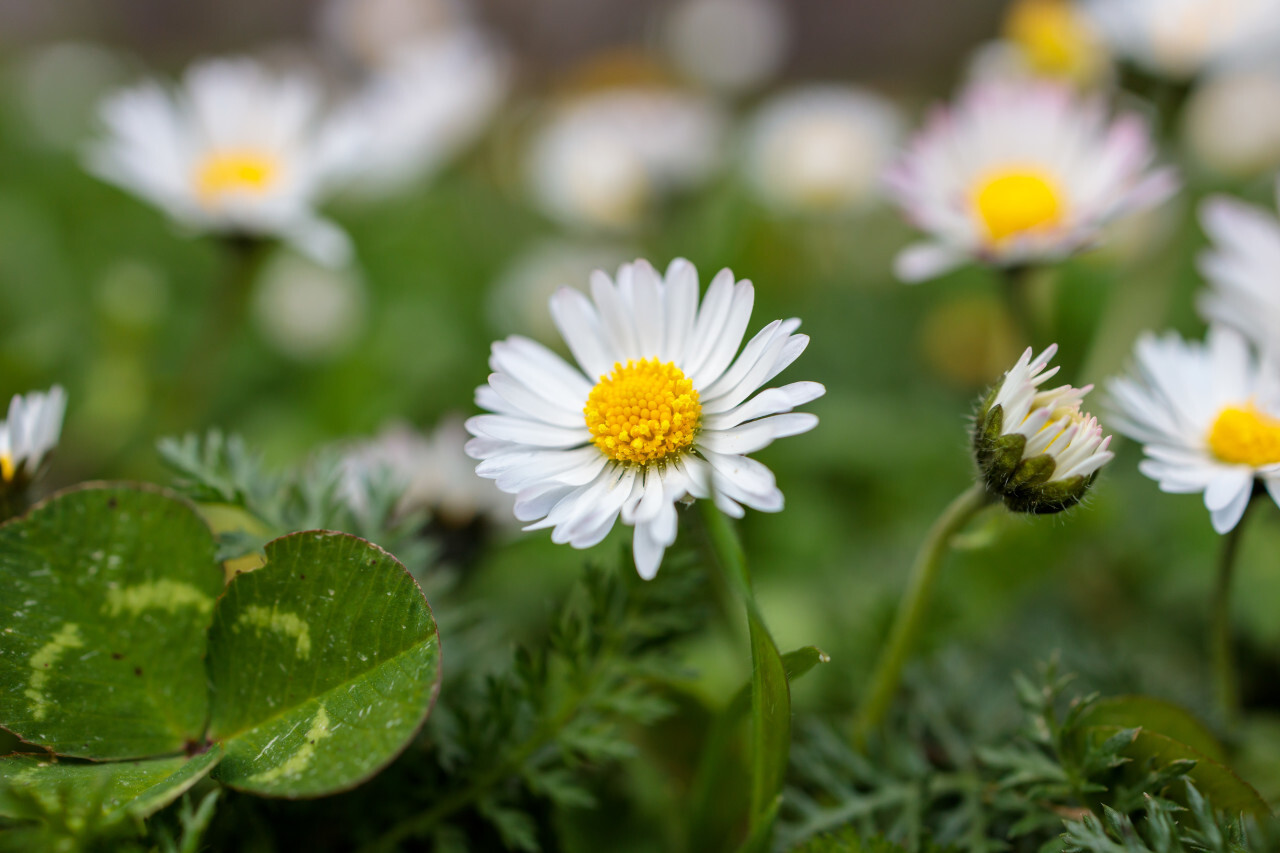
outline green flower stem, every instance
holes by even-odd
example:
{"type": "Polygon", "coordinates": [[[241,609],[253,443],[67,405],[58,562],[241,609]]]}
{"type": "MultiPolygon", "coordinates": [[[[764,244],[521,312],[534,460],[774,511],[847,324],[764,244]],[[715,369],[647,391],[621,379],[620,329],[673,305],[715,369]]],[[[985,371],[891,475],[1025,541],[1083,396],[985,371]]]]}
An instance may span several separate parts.
{"type": "Polygon", "coordinates": [[[995,500],[988,492],[982,482],[977,482],[953,501],[933,524],[915,558],[907,588],[901,601],[887,641],[878,661],[864,702],[855,722],[854,745],[861,749],[869,735],[882,721],[898,688],[902,671],[918,635],[938,571],[949,549],[951,540],[976,514],[995,500]]]}
{"type": "Polygon", "coordinates": [[[1225,721],[1232,722],[1238,717],[1240,709],[1239,688],[1231,640],[1230,599],[1230,589],[1245,521],[1258,496],[1256,488],[1239,522],[1223,536],[1211,609],[1209,642],[1214,685],[1219,708],[1225,721]]]}

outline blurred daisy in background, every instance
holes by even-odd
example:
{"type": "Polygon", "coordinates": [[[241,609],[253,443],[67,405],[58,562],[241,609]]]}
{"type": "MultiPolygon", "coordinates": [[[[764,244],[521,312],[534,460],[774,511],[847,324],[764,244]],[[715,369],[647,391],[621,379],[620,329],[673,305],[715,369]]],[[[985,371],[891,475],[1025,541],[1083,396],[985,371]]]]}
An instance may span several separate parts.
{"type": "Polygon", "coordinates": [[[481,461],[475,471],[516,496],[515,515],[530,529],[553,528],[552,541],[585,549],[603,540],[618,519],[634,528],[633,553],[639,575],[652,579],[677,532],[676,502],[711,498],[725,514],[741,518],[745,506],[770,513],[782,510],[783,497],[770,470],[746,455],[768,446],[774,439],[806,432],[817,424],[816,416],[791,410],[824,394],[819,383],[799,382],[755,393],[803,353],[809,338],[796,334],[798,319],[771,322],[739,351],[754,301],[754,286],[723,269],[713,280],[700,304],[697,272],[690,263],[678,258],[662,276],[644,260],[622,266],[614,279],[600,271],[592,275],[590,296],[566,287],[551,299],[552,314],[578,365],[574,367],[546,348],[526,338],[514,337],[493,344],[489,382],[477,390],[477,404],[491,413],[468,419],[468,454],[481,461]]]}
{"type": "Polygon", "coordinates": [[[1161,202],[1174,192],[1178,184],[1171,168],[1151,168],[1157,152],[1145,120],[1131,113],[1111,118],[1101,99],[1079,97],[1067,86],[1045,81],[988,81],[972,84],[953,105],[935,110],[904,153],[885,174],[890,193],[912,223],[930,234],[931,239],[905,248],[894,264],[899,279],[913,283],[934,277],[970,259],[1005,267],[1058,260],[1098,242],[1105,226],[1114,219],[1161,202]]]}
{"type": "Polygon", "coordinates": [[[526,161],[527,176],[534,203],[550,216],[567,226],[591,230],[624,231],[637,227],[659,199],[672,192],[689,189],[705,181],[720,164],[726,118],[716,103],[692,93],[660,86],[631,86],[579,94],[553,106],[532,138],[526,161]]]}
{"type": "Polygon", "coordinates": [[[833,85],[810,85],[776,95],[759,108],[745,129],[744,175],[764,203],[781,211],[826,213],[863,208],[880,197],[880,175],[893,157],[904,131],[904,121],[895,106],[885,99],[852,86],[833,85]]]}
{"type": "Polygon", "coordinates": [[[476,475],[474,463],[463,450],[469,438],[460,415],[449,414],[443,417],[429,436],[402,422],[389,424],[371,439],[349,446],[342,460],[342,494],[357,513],[368,511],[370,482],[384,476],[403,489],[395,511],[402,517],[418,512],[427,512],[432,519],[447,527],[461,528],[482,517],[499,524],[513,524],[513,498],[499,490],[493,483],[476,475]]]}
{"type": "Polygon", "coordinates": [[[777,76],[788,55],[791,37],[790,24],[785,6],[774,0],[683,0],[668,9],[661,27],[662,45],[675,68],[696,84],[710,91],[730,95],[745,93],[759,88],[777,76]]]}
{"type": "Polygon", "coordinates": [[[1191,94],[1182,116],[1183,139],[1189,152],[1200,165],[1221,176],[1237,179],[1253,178],[1280,169],[1280,62],[1273,62],[1225,70],[1210,76],[1199,84],[1191,94]]]}
{"type": "Polygon", "coordinates": [[[1270,55],[1280,46],[1280,0],[1085,0],[1084,7],[1113,54],[1130,61],[1151,73],[1177,79],[1190,78],[1206,70],[1270,55]]]}
{"type": "Polygon", "coordinates": [[[1183,341],[1175,332],[1158,337],[1149,333],[1138,339],[1131,373],[1109,382],[1110,418],[1117,430],[1143,444],[1145,456],[1139,471],[1158,483],[1162,491],[1174,493],[1202,492],[1214,529],[1221,535],[1237,525],[1259,482],[1280,505],[1280,378],[1267,362],[1260,363],[1244,338],[1231,329],[1214,325],[1203,343],[1183,341]]]}
{"type": "Polygon", "coordinates": [[[155,204],[186,228],[237,237],[280,238],[327,266],[345,263],[351,256],[350,238],[335,225],[317,216],[313,207],[351,171],[360,143],[350,124],[331,120],[319,84],[303,73],[276,73],[249,59],[207,61],[190,67],[176,92],[151,81],[114,94],[103,102],[100,113],[106,132],[88,152],[88,166],[96,175],[155,204]]]}
{"type": "Polygon", "coordinates": [[[257,280],[252,298],[252,317],[263,339],[279,352],[297,361],[316,362],[338,357],[353,345],[363,332],[367,308],[364,284],[354,270],[329,268],[290,253],[283,253],[271,259],[257,280]]]}
{"type": "Polygon", "coordinates": [[[1109,55],[1092,21],[1075,0],[1016,0],[1007,8],[1000,39],[981,45],[971,59],[969,73],[974,79],[1042,77],[1059,79],[1087,89],[1106,81],[1111,72],[1109,55]]]}
{"type": "Polygon", "coordinates": [[[460,2],[405,0],[337,0],[322,7],[321,30],[327,43],[334,47],[358,81],[343,116],[357,127],[374,128],[364,141],[357,177],[349,186],[350,195],[373,198],[404,190],[404,185],[424,178],[479,137],[496,113],[510,86],[510,67],[505,53],[488,33],[472,20],[469,8],[460,2]]]}
{"type": "Polygon", "coordinates": [[[6,418],[0,425],[0,492],[7,493],[23,489],[38,476],[47,457],[57,445],[60,437],[66,405],[66,395],[62,387],[54,385],[48,392],[34,392],[24,395],[16,395],[11,399],[6,418]]]}
{"type": "Polygon", "coordinates": [[[20,56],[12,67],[17,96],[29,129],[42,141],[58,148],[77,149],[95,128],[98,102],[109,92],[127,83],[131,76],[128,58],[102,45],[85,42],[60,42],[38,46],[20,56]]]}
{"type": "Polygon", "coordinates": [[[1221,323],[1238,331],[1263,353],[1280,365],[1280,280],[1276,277],[1280,268],[1280,222],[1274,214],[1228,196],[1216,196],[1203,203],[1200,209],[1201,222],[1212,244],[1198,257],[1198,268],[1211,287],[1199,294],[1197,304],[1201,314],[1211,323],[1221,323]]]}
{"type": "Polygon", "coordinates": [[[593,271],[600,269],[615,269],[637,254],[633,249],[611,243],[578,241],[562,238],[551,238],[534,244],[521,251],[503,270],[488,292],[488,316],[493,328],[504,334],[517,333],[526,335],[546,344],[558,340],[556,329],[547,310],[548,300],[562,287],[574,287],[584,289],[593,271]]]}

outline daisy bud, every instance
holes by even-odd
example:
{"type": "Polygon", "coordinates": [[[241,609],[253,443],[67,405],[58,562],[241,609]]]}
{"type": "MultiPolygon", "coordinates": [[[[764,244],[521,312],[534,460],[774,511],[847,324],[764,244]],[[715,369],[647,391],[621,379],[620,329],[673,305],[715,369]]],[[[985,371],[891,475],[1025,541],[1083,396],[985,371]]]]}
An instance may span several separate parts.
{"type": "Polygon", "coordinates": [[[1059,368],[1045,369],[1058,348],[1054,344],[1033,359],[1030,347],[989,393],[978,414],[973,435],[975,455],[988,490],[1014,511],[1047,514],[1059,512],[1079,503],[1094,480],[1099,469],[1115,456],[1108,449],[1111,437],[1104,437],[1097,419],[1080,410],[1081,401],[1092,385],[1078,389],[1068,385],[1042,391],[1039,386],[1058,372],[1059,368]]]}

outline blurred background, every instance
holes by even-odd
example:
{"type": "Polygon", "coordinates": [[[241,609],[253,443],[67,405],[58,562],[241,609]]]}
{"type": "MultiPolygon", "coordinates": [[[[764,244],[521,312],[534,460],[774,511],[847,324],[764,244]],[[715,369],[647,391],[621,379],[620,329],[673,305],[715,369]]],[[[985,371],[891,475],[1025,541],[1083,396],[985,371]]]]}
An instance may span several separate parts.
{"type": "MultiPolygon", "coordinates": [[[[153,446],[158,437],[217,427],[237,432],[283,467],[336,442],[368,440],[397,423],[428,437],[439,424],[470,414],[492,340],[517,332],[560,348],[545,302],[552,291],[630,259],[690,258],[705,283],[725,265],[757,285],[751,333],[777,317],[800,316],[813,343],[782,379],[823,381],[819,429],[761,452],[789,501],[781,515],[750,514],[742,525],[762,605],[782,649],[818,644],[834,661],[796,687],[798,714],[846,710],[869,669],[923,531],[973,474],[967,430],[976,401],[1028,344],[1017,335],[992,272],[972,266],[916,287],[893,279],[893,256],[916,235],[879,196],[878,176],[931,104],[948,99],[966,79],[1002,66],[1016,32],[1006,2],[772,0],[379,2],[84,0],[0,3],[0,394],[64,384],[70,396],[66,428],[48,483],[57,488],[88,478],[166,479],[153,446]],[[95,107],[109,92],[154,76],[171,85],[195,60],[248,53],[276,67],[307,67],[335,100],[361,93],[423,42],[470,38],[457,61],[433,54],[377,124],[401,149],[369,148],[370,172],[322,202],[356,247],[350,264],[325,268],[283,246],[261,257],[238,305],[227,306],[237,262],[221,241],[172,224],[161,211],[86,172],[85,150],[104,133],[95,107]]],[[[1135,470],[1140,448],[1125,444],[1086,504],[1058,518],[986,517],[945,571],[928,648],[913,678],[954,685],[956,702],[997,709],[973,724],[998,728],[1017,715],[1008,676],[1059,650],[1088,683],[1115,692],[1153,692],[1210,715],[1202,638],[1217,541],[1198,496],[1165,496],[1135,470]]],[[[1172,327],[1197,337],[1195,256],[1206,244],[1195,218],[1200,198],[1227,191],[1270,207],[1280,134],[1274,123],[1280,75],[1250,69],[1245,92],[1217,77],[1162,82],[1145,70],[1113,65],[1080,84],[1146,116],[1161,136],[1162,159],[1179,165],[1186,189],[1171,202],[1114,230],[1106,246],[1065,263],[1035,285],[1069,384],[1100,383],[1123,368],[1138,331],[1172,327]]],[[[542,629],[552,599],[577,573],[582,556],[514,528],[493,488],[470,477],[454,425],[451,474],[421,499],[441,507],[450,485],[469,490],[455,524],[492,512],[482,548],[454,564],[466,596],[499,614],[488,639],[496,649],[542,629]]],[[[1235,600],[1250,716],[1242,772],[1270,798],[1280,797],[1280,620],[1280,523],[1267,505],[1246,534],[1235,600]]],[[[695,691],[717,703],[749,675],[740,626],[728,619],[688,650],[695,691]]],[[[589,556],[611,561],[630,535],[620,528],[589,556]]]]}

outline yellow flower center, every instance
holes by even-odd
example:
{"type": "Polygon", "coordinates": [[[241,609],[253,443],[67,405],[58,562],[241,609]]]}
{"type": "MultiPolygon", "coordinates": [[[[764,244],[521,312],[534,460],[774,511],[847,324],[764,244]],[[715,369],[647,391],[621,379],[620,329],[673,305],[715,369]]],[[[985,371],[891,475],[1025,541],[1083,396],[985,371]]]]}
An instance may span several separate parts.
{"type": "Polygon", "coordinates": [[[979,181],[974,191],[974,201],[977,212],[986,227],[990,241],[997,243],[1021,234],[1052,229],[1061,222],[1063,211],[1062,196],[1056,184],[1046,175],[1032,171],[1011,170],[1001,172],[979,181]]]}
{"type": "Polygon", "coordinates": [[[1004,24],[1005,36],[1016,45],[1033,71],[1046,75],[1074,78],[1085,77],[1098,63],[1098,47],[1092,33],[1073,4],[1067,0],[1018,0],[1010,9],[1004,24]]]}
{"type": "Polygon", "coordinates": [[[666,459],[691,445],[699,425],[701,410],[699,395],[683,372],[671,362],[664,364],[653,358],[615,364],[613,372],[601,378],[589,395],[584,411],[587,426],[593,437],[592,441],[606,456],[621,462],[642,465],[666,459]]]}
{"type": "Polygon", "coordinates": [[[1211,451],[1221,461],[1233,464],[1243,464],[1260,467],[1280,462],[1280,419],[1258,411],[1251,402],[1245,407],[1227,407],[1220,412],[1211,429],[1208,440],[1211,451]]]}
{"type": "Polygon", "coordinates": [[[230,194],[261,194],[269,190],[278,178],[279,165],[275,158],[267,154],[251,150],[227,150],[212,152],[198,165],[195,176],[196,192],[202,203],[209,205],[230,194]]]}
{"type": "Polygon", "coordinates": [[[0,455],[0,478],[5,482],[10,482],[14,479],[15,471],[15,467],[12,459],[10,455],[6,453],[0,455]]]}

